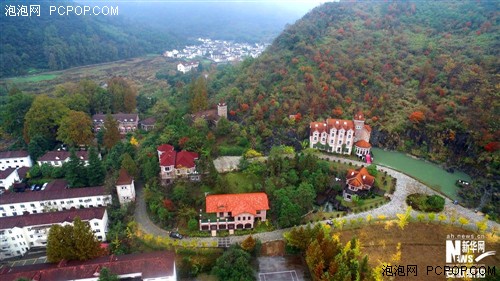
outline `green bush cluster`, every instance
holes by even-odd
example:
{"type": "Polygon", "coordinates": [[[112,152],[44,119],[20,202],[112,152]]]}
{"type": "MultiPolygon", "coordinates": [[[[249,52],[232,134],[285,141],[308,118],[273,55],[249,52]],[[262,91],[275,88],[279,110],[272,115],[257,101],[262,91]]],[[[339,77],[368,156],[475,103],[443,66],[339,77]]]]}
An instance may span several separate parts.
{"type": "Polygon", "coordinates": [[[445,200],[442,196],[436,195],[428,195],[416,193],[408,196],[406,200],[407,204],[413,208],[420,211],[427,212],[441,212],[444,208],[445,200]]]}

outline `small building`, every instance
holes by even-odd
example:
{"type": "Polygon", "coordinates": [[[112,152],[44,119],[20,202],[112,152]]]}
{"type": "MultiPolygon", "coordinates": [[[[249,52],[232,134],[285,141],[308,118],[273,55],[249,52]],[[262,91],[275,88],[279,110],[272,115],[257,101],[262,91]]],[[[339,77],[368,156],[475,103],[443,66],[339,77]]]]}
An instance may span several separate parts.
{"type": "Polygon", "coordinates": [[[33,166],[32,161],[30,156],[28,152],[26,151],[3,151],[5,152],[0,152],[0,170],[4,170],[8,168],[31,167],[33,166]]]}
{"type": "Polygon", "coordinates": [[[75,218],[78,217],[83,221],[87,221],[97,239],[101,241],[106,241],[106,234],[108,230],[108,216],[105,206],[99,208],[75,209],[57,212],[52,212],[36,214],[32,214],[15,217],[4,217],[0,218],[0,241],[2,241],[0,255],[0,260],[23,255],[32,247],[45,247],[47,243],[47,239],[50,227],[55,224],[63,225],[72,224],[75,218]]]}
{"type": "Polygon", "coordinates": [[[59,211],[68,210],[72,208],[88,208],[106,206],[112,203],[111,195],[106,192],[103,186],[79,188],[68,188],[68,184],[66,180],[58,179],[47,184],[45,190],[20,192],[6,192],[0,196],[0,217],[20,216],[24,214],[34,214],[52,211],[59,211]]]}
{"type": "Polygon", "coordinates": [[[8,168],[0,172],[0,189],[8,189],[16,182],[20,181],[20,180],[17,169],[15,168],[8,168]]]}
{"type": "Polygon", "coordinates": [[[217,124],[219,120],[223,117],[227,118],[228,117],[227,112],[227,104],[223,102],[217,104],[217,109],[210,109],[198,112],[191,114],[191,120],[194,122],[196,119],[201,118],[205,119],[206,121],[210,122],[215,125],[217,124]]]}
{"type": "Polygon", "coordinates": [[[156,119],[152,117],[149,118],[145,119],[141,121],[139,123],[142,130],[149,131],[155,129],[156,119]]]}
{"type": "Polygon", "coordinates": [[[177,66],[177,70],[185,74],[186,73],[190,71],[194,68],[196,68],[199,66],[199,62],[197,61],[194,61],[190,62],[180,62],[177,66]]]}
{"type": "Polygon", "coordinates": [[[375,179],[372,175],[369,174],[368,170],[364,167],[357,170],[349,169],[346,176],[346,185],[344,189],[343,196],[346,201],[351,201],[353,196],[357,194],[362,191],[366,191],[370,190],[373,186],[375,179]]]}
{"type": "MultiPolygon", "coordinates": [[[[139,120],[138,114],[134,113],[127,114],[125,113],[119,113],[110,115],[118,122],[118,127],[120,134],[124,134],[135,131],[138,128],[139,120]]],[[[94,131],[97,132],[104,128],[104,123],[106,119],[106,114],[96,114],[92,116],[92,118],[94,127],[94,131]]]]}
{"type": "Polygon", "coordinates": [[[130,176],[126,170],[122,168],[119,173],[119,176],[116,183],[116,187],[119,201],[121,205],[123,205],[127,203],[135,201],[136,194],[135,192],[134,179],[130,176]]]}
{"type": "MultiPolygon", "coordinates": [[[[48,164],[55,167],[62,167],[62,165],[70,160],[71,152],[63,150],[59,151],[49,151],[42,156],[37,160],[38,165],[48,164]]],[[[83,162],[84,166],[88,166],[89,156],[88,151],[75,151],[75,153],[78,159],[83,162]]]]}
{"type": "Polygon", "coordinates": [[[158,155],[160,167],[160,175],[163,184],[168,184],[172,182],[177,178],[187,178],[193,181],[197,181],[200,180],[200,176],[196,169],[196,161],[199,157],[198,153],[186,151],[183,150],[179,152],[175,151],[173,146],[167,144],[163,144],[157,148],[158,155]]]}
{"type": "Polygon", "coordinates": [[[354,145],[354,151],[357,156],[363,156],[370,153],[371,146],[369,142],[371,132],[371,128],[369,125],[365,125],[365,119],[362,113],[359,113],[355,115],[353,120],[334,119],[330,118],[324,121],[310,123],[310,135],[309,139],[310,143],[310,148],[315,148],[328,152],[346,154],[351,154],[354,145]]]}
{"type": "Polygon", "coordinates": [[[175,265],[175,253],[171,251],[156,251],[158,252],[140,253],[125,255],[116,255],[106,256],[86,261],[61,261],[60,263],[27,265],[14,267],[6,266],[0,270],[0,279],[4,281],[15,281],[22,278],[30,280],[79,281],[94,281],[98,280],[100,271],[104,268],[108,269],[110,273],[117,275],[119,280],[168,281],[177,281],[177,277],[175,265]]]}
{"type": "Polygon", "coordinates": [[[210,221],[211,219],[199,221],[201,231],[206,230],[212,231],[212,235],[215,236],[217,230],[229,230],[232,235],[235,229],[254,229],[254,224],[257,220],[266,221],[267,210],[269,210],[269,204],[267,194],[262,192],[256,193],[228,194],[210,195],[206,196],[206,213],[214,213],[216,216],[216,220],[210,221]]]}

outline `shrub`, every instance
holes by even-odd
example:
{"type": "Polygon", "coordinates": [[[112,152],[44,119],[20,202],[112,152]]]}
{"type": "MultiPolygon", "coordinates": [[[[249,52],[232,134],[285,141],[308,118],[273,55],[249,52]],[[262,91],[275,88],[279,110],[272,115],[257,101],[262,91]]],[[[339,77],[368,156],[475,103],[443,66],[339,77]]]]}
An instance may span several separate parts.
{"type": "Polygon", "coordinates": [[[438,195],[428,195],[416,193],[408,196],[406,200],[406,203],[413,208],[420,211],[425,212],[441,212],[444,208],[445,201],[444,198],[438,195]]]}

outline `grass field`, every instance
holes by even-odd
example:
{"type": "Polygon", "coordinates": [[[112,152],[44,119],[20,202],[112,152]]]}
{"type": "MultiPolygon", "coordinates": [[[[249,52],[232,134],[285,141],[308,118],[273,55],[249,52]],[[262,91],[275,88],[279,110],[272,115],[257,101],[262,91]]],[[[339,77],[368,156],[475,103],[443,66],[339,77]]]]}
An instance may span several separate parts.
{"type": "Polygon", "coordinates": [[[26,76],[11,78],[7,79],[9,82],[17,84],[20,83],[35,83],[37,82],[51,80],[56,78],[60,75],[56,74],[40,74],[38,75],[26,76]]]}
{"type": "MultiPolygon", "coordinates": [[[[345,243],[353,237],[359,237],[361,244],[361,252],[369,256],[369,263],[373,266],[377,266],[382,262],[390,263],[392,265],[417,265],[417,277],[396,277],[394,280],[446,280],[443,276],[439,276],[434,273],[427,275],[427,266],[433,266],[433,267],[446,265],[446,244],[447,236],[451,234],[456,235],[478,234],[461,228],[448,225],[430,224],[413,222],[408,225],[402,231],[394,222],[391,227],[387,227],[387,222],[377,222],[358,229],[338,231],[341,241],[345,243]],[[401,242],[399,258],[397,247],[401,242]]],[[[485,251],[500,251],[500,240],[498,235],[487,234],[482,238],[477,240],[485,240],[485,251]]],[[[495,256],[489,256],[480,261],[481,264],[492,266],[496,265],[497,274],[500,274],[498,266],[500,263],[500,254],[495,256]]],[[[385,280],[393,280],[388,278],[385,280]]]]}
{"type": "Polygon", "coordinates": [[[134,82],[140,90],[143,85],[163,82],[156,79],[156,73],[161,70],[170,70],[174,71],[176,67],[175,61],[170,61],[163,57],[158,55],[147,55],[147,56],[112,62],[72,68],[60,71],[48,72],[30,76],[23,76],[11,78],[0,79],[0,85],[9,88],[15,86],[19,89],[25,92],[38,94],[39,93],[50,93],[58,85],[69,82],[76,83],[84,79],[89,79],[101,84],[113,77],[120,76],[126,77],[134,82]]]}
{"type": "Polygon", "coordinates": [[[239,172],[234,172],[232,173],[228,173],[223,175],[223,178],[227,181],[228,187],[231,192],[229,193],[240,193],[253,192],[255,191],[254,186],[254,184],[258,182],[258,177],[254,175],[250,175],[245,173],[239,172]]]}

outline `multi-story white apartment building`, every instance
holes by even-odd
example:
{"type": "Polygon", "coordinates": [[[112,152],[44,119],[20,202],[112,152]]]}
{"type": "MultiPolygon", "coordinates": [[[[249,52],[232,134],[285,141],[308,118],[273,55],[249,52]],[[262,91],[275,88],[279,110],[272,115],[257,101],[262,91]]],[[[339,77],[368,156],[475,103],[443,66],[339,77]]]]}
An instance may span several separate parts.
{"type": "Polygon", "coordinates": [[[0,152],[0,170],[4,170],[8,168],[31,167],[32,165],[32,161],[27,151],[6,151],[4,152],[0,152]]]}
{"type": "Polygon", "coordinates": [[[365,120],[362,114],[358,112],[355,116],[354,120],[345,120],[328,118],[325,122],[310,122],[310,147],[315,148],[329,152],[347,154],[351,154],[353,147],[356,155],[361,156],[368,154],[370,151],[371,146],[369,142],[371,131],[371,127],[364,124],[365,120]]]}
{"type": "MultiPolygon", "coordinates": [[[[70,160],[71,152],[63,150],[59,151],[49,151],[38,159],[37,162],[40,165],[44,164],[48,164],[57,167],[62,167],[62,165],[70,160]]],[[[87,166],[89,161],[89,156],[88,151],[75,151],[76,155],[80,161],[84,162],[84,166],[87,166]]]]}
{"type": "Polygon", "coordinates": [[[198,61],[195,61],[191,62],[186,62],[188,63],[182,62],[177,65],[177,70],[185,74],[186,73],[190,71],[194,68],[196,68],[199,66],[199,62],[198,61]]]}
{"type": "Polygon", "coordinates": [[[16,281],[22,279],[32,280],[81,281],[97,281],[101,270],[106,267],[112,274],[116,274],[119,280],[167,281],[177,281],[175,262],[175,253],[171,251],[157,251],[159,252],[140,253],[125,255],[114,255],[102,257],[86,261],[62,261],[58,263],[50,264],[43,264],[19,266],[14,267],[4,266],[0,272],[0,280],[5,281],[16,281]]]}
{"type": "Polygon", "coordinates": [[[88,208],[106,206],[112,203],[111,195],[106,192],[103,186],[79,188],[67,188],[67,182],[63,180],[56,180],[47,185],[45,190],[36,191],[14,192],[6,192],[0,196],[0,217],[20,216],[24,214],[34,214],[52,211],[59,211],[68,210],[72,208],[88,208]]]}
{"type": "Polygon", "coordinates": [[[8,168],[0,172],[0,189],[8,189],[16,182],[20,181],[19,175],[17,169],[18,168],[8,168]]]}
{"type": "Polygon", "coordinates": [[[198,153],[185,151],[176,152],[173,146],[167,144],[163,144],[157,148],[158,156],[160,164],[160,175],[163,183],[166,184],[171,183],[174,179],[183,177],[195,181],[200,179],[200,175],[196,170],[196,165],[195,161],[199,158],[198,153]]]}
{"type": "Polygon", "coordinates": [[[121,205],[131,202],[135,201],[135,190],[134,179],[128,174],[126,170],[122,168],[120,171],[119,176],[116,183],[116,186],[118,198],[121,205]]]}
{"type": "Polygon", "coordinates": [[[78,217],[83,221],[87,221],[98,240],[102,241],[106,241],[106,234],[108,230],[108,216],[105,206],[99,208],[75,209],[57,212],[53,212],[37,214],[33,214],[15,217],[6,217],[0,218],[0,260],[23,255],[32,247],[42,247],[46,246],[49,230],[52,225],[56,224],[63,225],[72,224],[75,218],[78,217]]]}
{"type": "MultiPolygon", "coordinates": [[[[138,128],[139,120],[138,114],[134,113],[129,114],[123,113],[119,113],[110,115],[118,122],[118,127],[120,134],[124,134],[135,131],[138,128]]],[[[92,116],[95,132],[101,131],[104,127],[104,123],[106,119],[106,114],[96,114],[92,116]]]]}

